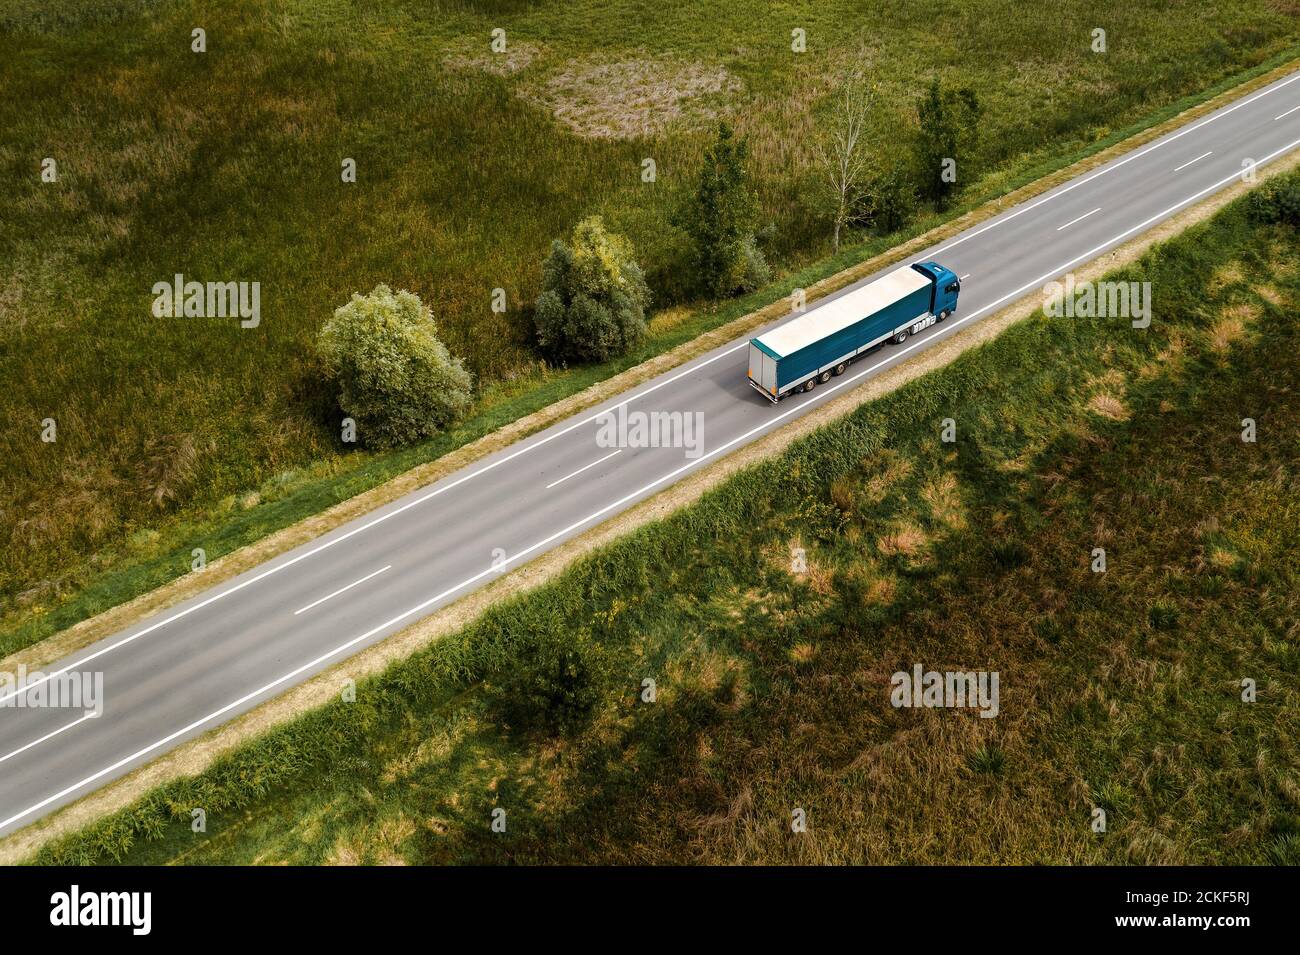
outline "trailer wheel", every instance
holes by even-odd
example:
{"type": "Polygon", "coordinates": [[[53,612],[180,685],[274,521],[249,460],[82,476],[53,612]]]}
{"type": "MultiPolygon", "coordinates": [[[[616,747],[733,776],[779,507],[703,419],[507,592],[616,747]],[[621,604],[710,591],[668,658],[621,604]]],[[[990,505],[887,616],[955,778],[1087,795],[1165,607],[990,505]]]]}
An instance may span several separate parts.
{"type": "Polygon", "coordinates": [[[908,336],[908,329],[902,329],[894,335],[892,340],[896,344],[901,344],[905,342],[908,336]]]}
{"type": "Polygon", "coordinates": [[[817,380],[823,384],[829,382],[832,376],[832,372],[828,370],[821,373],[817,380]]]}
{"type": "Polygon", "coordinates": [[[847,368],[847,362],[842,362],[834,368],[833,373],[836,376],[842,375],[847,368]]]}
{"type": "Polygon", "coordinates": [[[803,392],[811,392],[814,388],[816,384],[816,377],[807,380],[802,387],[803,392]]]}

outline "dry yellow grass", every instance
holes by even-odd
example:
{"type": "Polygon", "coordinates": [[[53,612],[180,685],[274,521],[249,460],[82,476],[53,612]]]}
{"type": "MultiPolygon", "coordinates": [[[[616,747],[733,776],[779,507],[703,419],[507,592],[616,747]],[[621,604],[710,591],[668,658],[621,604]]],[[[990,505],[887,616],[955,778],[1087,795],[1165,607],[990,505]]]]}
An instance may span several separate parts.
{"type": "Polygon", "coordinates": [[[912,471],[913,463],[909,460],[885,451],[875,459],[862,461],[862,469],[871,475],[864,484],[864,503],[869,504],[876,504],[883,500],[895,485],[906,478],[912,471]]]}
{"type": "Polygon", "coordinates": [[[872,604],[888,605],[894,601],[897,589],[896,581],[890,577],[881,577],[872,581],[867,590],[867,598],[872,604]]]}
{"type": "Polygon", "coordinates": [[[1245,332],[1245,323],[1239,318],[1224,316],[1218,320],[1210,331],[1209,337],[1211,349],[1215,352],[1221,354],[1229,350],[1232,344],[1244,336],[1245,332]]]}
{"type": "Polygon", "coordinates": [[[708,64],[670,56],[648,55],[617,60],[590,59],[572,62],[543,81],[523,88],[521,94],[545,108],[556,120],[578,135],[591,138],[627,139],[657,135],[670,126],[683,122],[702,124],[718,115],[712,97],[738,92],[741,83],[719,64],[708,64]]]}
{"type": "Polygon", "coordinates": [[[923,487],[921,493],[922,499],[928,504],[932,518],[949,529],[959,529],[965,526],[966,520],[956,476],[949,472],[935,475],[929,479],[923,487]]]}
{"type": "Polygon", "coordinates": [[[812,661],[816,654],[816,646],[807,642],[803,642],[797,644],[791,648],[790,655],[792,660],[797,663],[802,664],[808,663],[812,661]]]}
{"type": "Polygon", "coordinates": [[[911,523],[899,522],[893,529],[881,536],[877,544],[878,551],[882,554],[888,556],[900,555],[913,556],[921,552],[929,544],[929,538],[922,529],[911,523]]]}
{"type": "Polygon", "coordinates": [[[1225,288],[1243,281],[1244,277],[1244,271],[1239,263],[1232,263],[1217,269],[1210,279],[1207,288],[1210,294],[1215,295],[1220,294],[1225,288]]]}
{"type": "Polygon", "coordinates": [[[1115,421],[1124,421],[1130,417],[1130,413],[1121,399],[1110,393],[1102,392],[1092,397],[1088,403],[1089,409],[1103,417],[1115,421]]]}
{"type": "Polygon", "coordinates": [[[1272,305],[1277,306],[1282,304],[1283,298],[1277,288],[1271,285],[1260,284],[1253,287],[1254,292],[1263,300],[1272,305]]]}
{"type": "Polygon", "coordinates": [[[1256,305],[1248,303],[1239,303],[1223,310],[1219,318],[1209,332],[1210,347],[1216,354],[1222,354],[1228,351],[1232,345],[1244,336],[1249,325],[1253,323],[1261,312],[1256,305]]]}
{"type": "Polygon", "coordinates": [[[813,548],[806,545],[800,538],[796,537],[786,547],[783,552],[774,553],[774,564],[782,571],[796,580],[807,584],[814,593],[824,596],[833,590],[834,570],[815,558],[813,548]]]}
{"type": "Polygon", "coordinates": [[[834,570],[819,561],[810,561],[805,579],[812,591],[820,596],[826,596],[833,592],[834,570]]]}

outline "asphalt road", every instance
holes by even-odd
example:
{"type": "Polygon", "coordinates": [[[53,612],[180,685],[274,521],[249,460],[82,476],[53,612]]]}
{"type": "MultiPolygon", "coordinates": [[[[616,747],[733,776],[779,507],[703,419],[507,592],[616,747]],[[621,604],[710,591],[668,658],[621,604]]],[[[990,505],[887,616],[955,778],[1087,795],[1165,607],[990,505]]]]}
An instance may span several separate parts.
{"type": "Polygon", "coordinates": [[[912,261],[936,259],[963,278],[958,313],[901,345],[887,344],[864,356],[832,382],[773,406],[747,384],[745,339],[736,341],[323,536],[142,624],[99,642],[48,669],[47,674],[102,673],[105,703],[98,717],[64,707],[20,708],[3,706],[36,697],[33,683],[18,695],[0,690],[0,834],[15,830],[296,684],[626,508],[962,328],[1041,287],[1238,179],[1245,158],[1263,165],[1300,145],[1300,79],[1299,72],[915,256],[912,261]],[[630,412],[673,411],[703,415],[702,453],[692,457],[684,447],[604,447],[596,441],[602,413],[622,407],[630,412]]]}

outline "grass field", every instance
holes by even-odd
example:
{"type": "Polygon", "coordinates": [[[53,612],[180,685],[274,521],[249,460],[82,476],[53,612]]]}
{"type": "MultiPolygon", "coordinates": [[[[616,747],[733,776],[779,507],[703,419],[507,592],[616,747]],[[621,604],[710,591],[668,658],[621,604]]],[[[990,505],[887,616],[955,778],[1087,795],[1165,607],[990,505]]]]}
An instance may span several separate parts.
{"type": "Polygon", "coordinates": [[[1254,225],[1238,202],[1112,277],[1153,283],[1154,321],[1144,332],[1119,319],[1033,319],[737,476],[693,506],[600,551],[533,595],[494,607],[480,621],[358,687],[357,702],[338,702],[272,732],[195,778],[166,785],[126,811],[41,853],[38,862],[324,863],[563,862],[1300,863],[1300,751],[1297,747],[1300,659],[1300,368],[1296,364],[1300,267],[1295,231],[1254,225]],[[554,640],[574,648],[594,701],[589,724],[557,734],[529,726],[530,663],[554,640]],[[969,710],[893,708],[889,699],[891,673],[932,668],[999,672],[1000,713],[989,720],[969,710]],[[207,834],[190,833],[190,808],[207,809],[207,834]],[[940,441],[941,419],[956,420],[957,442],[940,441]],[[506,809],[507,832],[490,831],[494,808],[506,809]],[[793,810],[807,812],[808,832],[791,832],[793,810]],[[1242,441],[1242,418],[1255,419],[1257,441],[1242,441]],[[1103,574],[1089,568],[1097,546],[1108,552],[1103,574]],[[1091,830],[1093,809],[1106,810],[1106,833],[1091,830]],[[639,699],[647,676],[658,684],[654,702],[639,699]],[[1257,686],[1257,701],[1242,701],[1245,679],[1257,686]]]}
{"type": "MultiPolygon", "coordinates": [[[[457,443],[452,435],[397,457],[344,451],[310,346],[321,322],[352,293],[382,282],[415,291],[432,305],[444,338],[476,374],[483,391],[471,433],[575,389],[583,374],[542,367],[528,347],[526,303],[536,294],[546,244],[593,211],[634,240],[660,306],[683,296],[683,243],[668,223],[704,148],[713,116],[731,116],[749,138],[772,262],[788,272],[826,253],[829,230],[812,208],[807,144],[836,70],[864,55],[882,88],[888,150],[906,151],[911,103],[930,74],[978,88],[986,111],[979,148],[959,168],[967,194],[980,194],[1289,48],[1300,35],[1293,9],[1275,0],[1230,0],[1182,17],[1169,5],[1061,2],[1048,18],[1023,17],[1012,3],[978,0],[948,6],[937,24],[933,5],[909,1],[866,13],[850,3],[756,7],[731,0],[652,8],[635,2],[516,4],[240,0],[217,9],[195,3],[94,0],[63,12],[32,0],[0,0],[0,222],[0,608],[6,652],[184,571],[194,545],[214,556],[457,443]],[[261,282],[263,324],[249,331],[226,319],[157,320],[149,314],[152,285],[179,272],[198,279],[261,282]],[[512,309],[500,316],[488,308],[493,287],[506,288],[512,309]],[[1107,29],[1108,53],[1089,51],[1092,27],[1107,29]],[[488,52],[489,32],[507,30],[507,54],[488,52]],[[790,30],[807,30],[809,52],[790,53],[790,30]],[[342,158],[357,160],[358,182],[340,183],[342,158]],[[190,52],[192,27],[207,30],[207,53],[190,52]],[[58,160],[58,182],[40,181],[41,160],[58,160]],[[658,182],[641,182],[641,160],[657,161],[658,182]],[[57,443],[39,440],[45,418],[57,421],[57,443]]],[[[679,310],[660,316],[652,349],[671,343],[679,310]]],[[[708,326],[705,310],[680,327],[708,326]]]]}

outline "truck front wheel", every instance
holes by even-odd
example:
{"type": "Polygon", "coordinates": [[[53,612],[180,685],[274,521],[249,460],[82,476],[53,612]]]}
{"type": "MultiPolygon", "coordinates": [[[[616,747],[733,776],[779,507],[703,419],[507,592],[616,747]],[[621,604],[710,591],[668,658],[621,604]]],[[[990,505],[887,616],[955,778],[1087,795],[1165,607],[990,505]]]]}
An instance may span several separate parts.
{"type": "Polygon", "coordinates": [[[937,317],[938,322],[943,322],[951,314],[949,309],[944,309],[937,317]]]}

